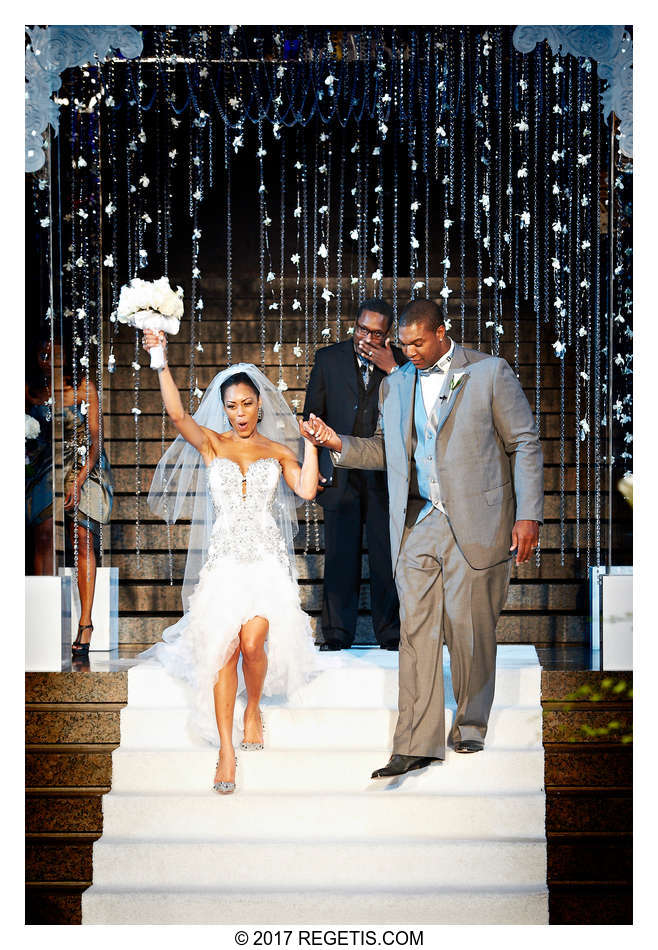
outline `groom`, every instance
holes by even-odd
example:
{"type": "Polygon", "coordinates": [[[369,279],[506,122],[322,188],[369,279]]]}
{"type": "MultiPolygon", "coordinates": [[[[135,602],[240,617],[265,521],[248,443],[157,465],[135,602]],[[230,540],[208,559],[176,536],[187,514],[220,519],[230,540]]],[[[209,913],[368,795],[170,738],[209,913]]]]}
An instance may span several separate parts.
{"type": "Polygon", "coordinates": [[[382,381],[379,394],[379,424],[372,438],[338,435],[313,414],[303,427],[316,443],[332,450],[333,463],[339,467],[387,470],[392,563],[400,602],[399,712],[390,762],[373,773],[373,778],[399,775],[446,757],[442,657],[444,641],[450,651],[452,683],[458,707],[448,741],[458,753],[482,751],[495,687],[496,624],[507,597],[513,554],[518,565],[529,559],[538,542],[543,513],[542,453],[532,412],[518,380],[505,360],[457,345],[447,335],[440,308],[431,300],[411,301],[400,317],[399,341],[408,363],[382,381]]]}

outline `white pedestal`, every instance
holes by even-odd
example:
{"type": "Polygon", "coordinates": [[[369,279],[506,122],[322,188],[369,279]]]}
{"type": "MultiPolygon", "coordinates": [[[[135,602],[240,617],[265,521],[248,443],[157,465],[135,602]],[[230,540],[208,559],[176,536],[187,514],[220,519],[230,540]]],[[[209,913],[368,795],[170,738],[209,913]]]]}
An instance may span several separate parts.
{"type": "Polygon", "coordinates": [[[26,576],[25,581],[25,605],[26,671],[44,672],[51,671],[61,672],[63,662],[70,656],[71,628],[70,603],[71,599],[71,582],[69,578],[49,576],[26,576]]]}
{"type": "MultiPolygon", "coordinates": [[[[118,649],[118,567],[98,567],[96,574],[95,592],[92,613],[93,631],[90,652],[118,649]]],[[[80,613],[80,605],[79,594],[73,567],[59,569],[60,576],[70,578],[72,591],[71,604],[71,634],[69,645],[76,638],[80,613]]]]}
{"type": "Polygon", "coordinates": [[[590,567],[590,599],[592,612],[591,641],[593,660],[597,664],[594,668],[605,670],[633,670],[633,580],[632,567],[622,566],[602,567],[590,567]]]}

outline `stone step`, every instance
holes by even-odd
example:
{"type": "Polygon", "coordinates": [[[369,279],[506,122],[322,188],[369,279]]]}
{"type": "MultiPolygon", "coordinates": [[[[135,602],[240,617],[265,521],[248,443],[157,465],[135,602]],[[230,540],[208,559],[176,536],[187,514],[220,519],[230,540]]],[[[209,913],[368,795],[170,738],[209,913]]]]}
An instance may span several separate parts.
{"type": "MultiPolygon", "coordinates": [[[[387,651],[353,648],[348,653],[320,653],[318,660],[322,673],[299,688],[281,707],[286,709],[309,708],[342,708],[348,699],[351,708],[396,709],[398,696],[398,655],[387,651]]],[[[505,645],[498,648],[496,662],[496,685],[494,702],[496,706],[527,706],[536,701],[540,691],[541,668],[538,664],[536,651],[529,645],[505,645]]],[[[183,681],[169,674],[157,662],[149,661],[131,667],[128,676],[128,696],[131,709],[165,706],[182,709],[189,709],[191,698],[190,687],[183,681]]],[[[450,696],[449,655],[444,646],[443,661],[446,696],[450,696]]]]}
{"type": "MultiPolygon", "coordinates": [[[[586,642],[588,634],[588,618],[586,614],[555,613],[551,614],[516,612],[503,612],[497,625],[496,634],[498,644],[530,644],[555,646],[568,643],[580,644],[586,642]]],[[[146,648],[161,639],[162,631],[179,619],[182,610],[181,605],[174,614],[154,616],[150,614],[124,614],[120,617],[119,642],[124,645],[133,644],[146,648]]],[[[357,619],[355,642],[361,646],[375,643],[370,614],[361,613],[357,619]]],[[[318,617],[310,616],[312,631],[321,630],[321,625],[318,617]]]]}
{"type": "Polygon", "coordinates": [[[460,924],[475,920],[483,924],[548,924],[548,895],[545,887],[473,889],[469,887],[412,891],[404,888],[368,890],[362,884],[348,893],[343,890],[328,888],[319,893],[302,890],[216,890],[183,892],[179,889],[133,892],[129,890],[94,886],[82,894],[83,924],[243,924],[247,921],[252,925],[336,926],[373,924],[378,925],[460,924]]]}
{"type": "MultiPolygon", "coordinates": [[[[317,747],[329,750],[371,748],[381,749],[384,759],[386,751],[390,750],[397,721],[397,702],[392,709],[308,708],[281,708],[265,706],[266,749],[300,749],[317,747]]],[[[121,749],[186,748],[202,745],[201,741],[191,729],[187,710],[166,707],[136,708],[129,706],[121,711],[121,749]]],[[[487,735],[487,748],[537,748],[541,746],[541,709],[537,705],[528,707],[498,706],[492,710],[487,735]]],[[[446,708],[446,737],[452,725],[454,714],[453,708],[446,708]]],[[[236,723],[236,733],[241,733],[241,727],[236,723]]]]}
{"type": "MultiPolygon", "coordinates": [[[[240,756],[238,781],[241,792],[261,792],[266,788],[269,795],[284,792],[337,794],[363,792],[386,795],[387,781],[374,787],[370,778],[372,771],[384,764],[381,749],[327,750],[313,747],[308,749],[265,749],[259,753],[244,753],[240,756]]],[[[543,750],[539,749],[512,749],[488,748],[481,754],[470,756],[447,750],[445,763],[435,763],[415,774],[411,782],[408,777],[392,781],[398,795],[423,792],[446,794],[484,794],[537,792],[542,788],[543,750]]],[[[112,755],[112,790],[117,792],[136,794],[169,794],[208,789],[209,796],[217,755],[216,749],[208,746],[164,749],[116,749],[112,755]]]]}
{"type": "MultiPolygon", "coordinates": [[[[511,585],[523,580],[544,581],[548,583],[559,580],[579,579],[581,585],[584,580],[584,564],[579,563],[574,553],[566,553],[563,566],[559,553],[550,553],[542,552],[541,563],[538,569],[533,560],[518,566],[512,565],[511,585]]],[[[157,580],[169,582],[169,553],[141,553],[140,558],[140,569],[136,570],[136,553],[122,553],[113,551],[111,555],[111,564],[119,569],[119,574],[124,584],[130,581],[142,582],[146,580],[157,580]]],[[[178,550],[172,553],[172,569],[174,584],[179,585],[182,581],[186,557],[186,552],[178,550]]],[[[305,529],[303,525],[296,540],[298,547],[303,547],[305,536],[305,529]]],[[[322,573],[313,579],[322,580],[322,573]]],[[[306,557],[317,557],[314,552],[306,557]]]]}
{"type": "Polygon", "coordinates": [[[269,888],[274,881],[284,879],[288,888],[303,888],[309,891],[324,889],[339,880],[344,888],[361,887],[366,866],[369,888],[390,886],[391,875],[410,889],[421,887],[540,887],[545,883],[546,863],[545,841],[447,841],[439,839],[381,841],[377,839],[337,842],[310,840],[290,842],[210,841],[189,843],[168,841],[122,842],[102,839],[94,844],[94,880],[99,886],[154,889],[177,887],[182,879],[189,888],[226,887],[229,878],[231,887],[269,888]]]}
{"type": "MultiPolygon", "coordinates": [[[[165,522],[148,521],[140,524],[139,529],[140,548],[146,550],[167,550],[168,540],[167,527],[165,522]]],[[[111,522],[109,533],[113,552],[135,551],[137,534],[135,523],[111,522]]],[[[559,551],[561,540],[560,523],[552,522],[541,526],[540,537],[542,548],[559,551]]],[[[189,539],[189,525],[176,523],[170,527],[169,535],[172,550],[186,550],[189,539]]],[[[300,580],[323,575],[316,573],[316,565],[311,561],[305,562],[300,553],[297,558],[297,568],[300,580]]],[[[564,527],[564,545],[567,550],[575,550],[577,526],[574,522],[567,522],[564,527]]],[[[301,527],[296,539],[296,546],[303,548],[306,541],[305,528],[301,527]]],[[[323,551],[324,539],[324,524],[318,523],[319,548],[323,551]]],[[[586,525],[580,524],[580,544],[584,545],[586,538],[586,525]]],[[[312,550],[315,546],[315,535],[312,527],[310,546],[312,550]]],[[[141,499],[139,508],[147,511],[146,499],[141,499]]],[[[133,508],[133,519],[136,512],[133,508]]],[[[362,577],[370,576],[362,573],[362,577]]]]}
{"type": "MultiPolygon", "coordinates": [[[[506,604],[506,609],[574,611],[585,606],[583,584],[555,584],[542,583],[538,584],[511,584],[506,604]]],[[[127,583],[124,575],[124,582],[119,589],[119,610],[133,612],[142,611],[175,611],[180,603],[181,581],[175,585],[164,584],[148,585],[140,585],[134,576],[127,583]]],[[[322,606],[322,589],[320,585],[301,585],[300,590],[300,601],[303,610],[320,610],[322,606]]],[[[369,585],[363,587],[359,600],[360,609],[369,610],[371,606],[369,585]]]]}
{"type": "Polygon", "coordinates": [[[168,840],[202,841],[217,840],[229,835],[245,840],[263,841],[274,837],[297,841],[307,837],[310,829],[317,829],[320,817],[322,834],[335,841],[376,836],[382,840],[396,839],[403,828],[406,839],[424,839],[439,832],[443,838],[471,839],[540,838],[544,832],[544,795],[538,792],[521,795],[500,794],[487,797],[479,795],[413,794],[401,796],[370,794],[345,794],[341,796],[285,794],[273,795],[258,793],[227,796],[222,807],[218,809],[216,799],[206,793],[149,795],[124,794],[113,791],[103,798],[103,836],[105,840],[118,839],[129,841],[161,838],[165,828],[168,840]]]}

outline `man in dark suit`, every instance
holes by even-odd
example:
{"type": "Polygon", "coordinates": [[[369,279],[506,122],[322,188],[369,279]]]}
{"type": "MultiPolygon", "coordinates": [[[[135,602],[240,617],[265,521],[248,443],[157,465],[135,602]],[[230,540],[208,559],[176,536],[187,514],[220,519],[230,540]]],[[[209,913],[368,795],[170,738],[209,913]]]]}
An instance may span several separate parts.
{"type": "MultiPolygon", "coordinates": [[[[383,649],[397,650],[399,645],[399,604],[391,567],[387,484],[384,472],[335,469],[328,450],[321,448],[319,464],[325,487],[317,499],[324,509],[325,543],[325,565],[322,619],[323,651],[350,648],[355,636],[361,575],[361,530],[366,526],[370,575],[372,620],[377,641],[383,649]]],[[[388,339],[393,317],[391,306],[381,299],[369,299],[360,304],[355,324],[353,338],[318,350],[308,384],[303,414],[306,421],[313,412],[336,431],[363,437],[373,436],[377,424],[379,387],[384,378],[406,362],[405,356],[388,339]]]]}

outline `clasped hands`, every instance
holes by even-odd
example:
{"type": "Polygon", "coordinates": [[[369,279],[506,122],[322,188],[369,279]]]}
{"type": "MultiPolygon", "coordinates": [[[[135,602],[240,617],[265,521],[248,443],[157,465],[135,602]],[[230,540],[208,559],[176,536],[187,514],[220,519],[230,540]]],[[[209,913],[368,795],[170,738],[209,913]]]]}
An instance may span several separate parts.
{"type": "Polygon", "coordinates": [[[342,441],[335,431],[314,414],[312,412],[307,421],[299,420],[300,433],[302,437],[316,447],[321,447],[340,452],[342,448],[342,441]]]}

